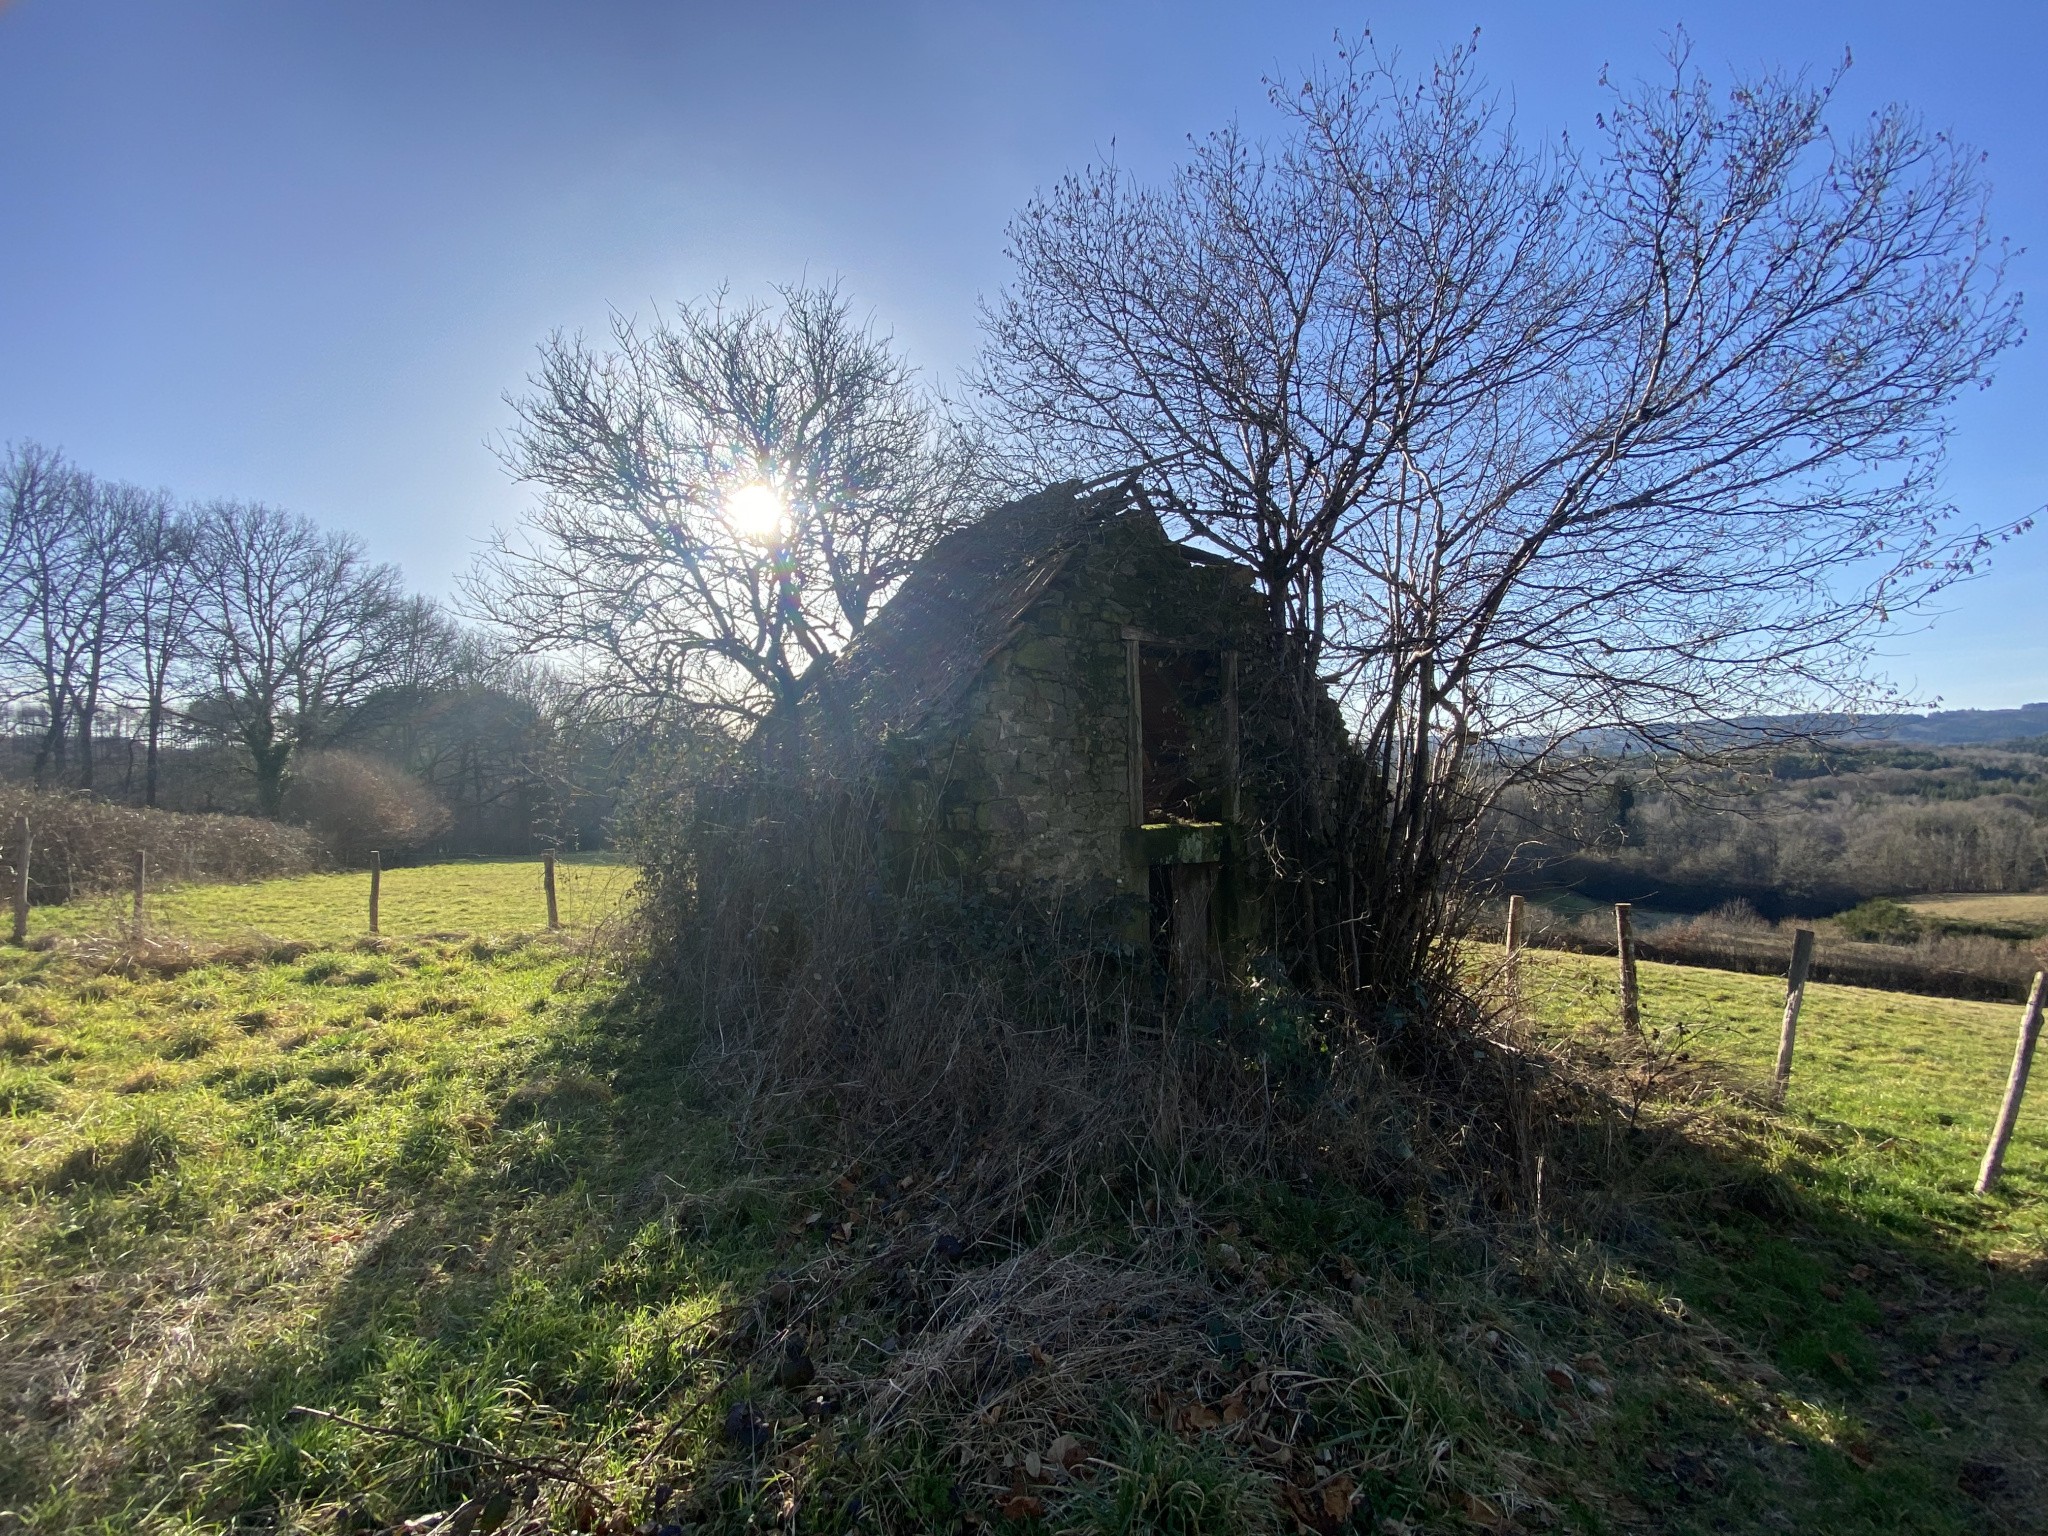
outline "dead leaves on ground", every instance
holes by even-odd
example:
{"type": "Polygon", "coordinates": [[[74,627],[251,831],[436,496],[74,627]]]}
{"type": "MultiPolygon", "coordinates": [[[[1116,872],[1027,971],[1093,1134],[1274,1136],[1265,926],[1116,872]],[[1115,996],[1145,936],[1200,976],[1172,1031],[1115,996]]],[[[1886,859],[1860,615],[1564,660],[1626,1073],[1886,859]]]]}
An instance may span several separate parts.
{"type": "Polygon", "coordinates": [[[1212,1434],[1247,1451],[1255,1462],[1276,1479],[1275,1498],[1302,1529],[1328,1536],[1347,1526],[1362,1500],[1357,1480],[1347,1472],[1333,1471],[1308,1443],[1316,1426],[1307,1402],[1309,1391],[1328,1384],[1305,1373],[1281,1370],[1260,1370],[1205,1402],[1200,1395],[1176,1395],[1162,1388],[1155,1391],[1147,1406],[1149,1418],[1167,1432],[1186,1439],[1212,1434]]]}

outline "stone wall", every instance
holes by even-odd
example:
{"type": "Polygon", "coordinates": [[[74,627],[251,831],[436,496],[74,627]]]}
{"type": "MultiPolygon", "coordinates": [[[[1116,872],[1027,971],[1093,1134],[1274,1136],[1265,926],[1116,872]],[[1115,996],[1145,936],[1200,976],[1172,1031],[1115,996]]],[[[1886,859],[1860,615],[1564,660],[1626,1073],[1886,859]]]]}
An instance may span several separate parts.
{"type": "MultiPolygon", "coordinates": [[[[1140,911],[1148,897],[1148,867],[1130,835],[1128,629],[1239,655],[1240,715],[1257,713],[1266,667],[1263,611],[1243,571],[1193,562],[1147,516],[1127,513],[1096,531],[1018,618],[1005,642],[985,660],[975,684],[946,719],[927,721],[915,735],[889,744],[890,772],[900,788],[891,794],[890,832],[916,873],[973,875],[1091,905],[1120,897],[1140,911]]],[[[1246,778],[1248,815],[1257,815],[1257,775],[1246,778]]],[[[1256,737],[1261,723],[1254,717],[1242,723],[1256,737]]]]}

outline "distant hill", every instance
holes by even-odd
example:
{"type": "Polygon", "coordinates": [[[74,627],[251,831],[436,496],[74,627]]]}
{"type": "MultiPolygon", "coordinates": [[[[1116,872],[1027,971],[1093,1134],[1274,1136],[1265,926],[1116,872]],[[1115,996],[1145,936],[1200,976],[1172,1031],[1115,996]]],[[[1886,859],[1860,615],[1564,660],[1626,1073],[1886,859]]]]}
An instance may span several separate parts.
{"type": "Polygon", "coordinates": [[[1943,745],[1995,744],[2018,739],[2048,736],[2048,702],[2034,702],[2010,709],[1936,711],[1925,715],[1902,715],[1868,720],[1854,734],[1857,740],[1943,745]]]}
{"type": "MultiPolygon", "coordinates": [[[[1982,746],[2048,738],[2048,702],[2032,702],[2010,709],[1969,709],[1851,719],[1844,716],[1814,715],[1753,716],[1696,733],[1693,744],[1718,739],[1723,745],[1760,744],[1804,733],[1857,745],[1982,746]]],[[[1611,727],[1573,733],[1566,741],[1570,751],[1600,756],[1632,756],[1645,750],[1640,742],[1611,727]]],[[[1510,753],[1542,750],[1550,744],[1534,737],[1507,737],[1499,744],[1510,753]]]]}

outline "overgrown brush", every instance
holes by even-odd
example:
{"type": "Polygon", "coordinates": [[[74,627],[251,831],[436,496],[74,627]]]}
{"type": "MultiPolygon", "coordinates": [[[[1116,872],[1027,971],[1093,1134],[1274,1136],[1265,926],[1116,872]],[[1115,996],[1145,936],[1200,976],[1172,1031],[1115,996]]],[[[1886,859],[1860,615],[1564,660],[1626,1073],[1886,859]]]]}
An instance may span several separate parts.
{"type": "Polygon", "coordinates": [[[365,754],[337,751],[303,753],[295,761],[292,779],[283,793],[282,814],[314,835],[334,860],[345,867],[366,867],[373,849],[386,857],[411,853],[445,834],[452,822],[451,813],[430,788],[396,766],[365,754]]]}
{"type": "MultiPolygon", "coordinates": [[[[781,786],[711,802],[648,850],[645,873],[657,964],[748,1163],[836,1184],[836,1205],[811,1217],[845,1252],[778,1283],[728,1339],[726,1440],[749,1456],[697,1490],[711,1502],[761,1497],[763,1448],[785,1445],[791,1419],[854,1410],[861,1444],[932,1447],[977,1498],[1029,1515],[1052,1499],[1143,1500],[1120,1462],[1108,1482],[1077,1480],[1035,1448],[1078,1434],[1092,1448],[1138,1422],[1156,1440],[1240,1423],[1233,1476],[1254,1478],[1263,1502],[1319,1529],[1360,1509],[1452,1497],[1497,1510],[1543,1503],[1490,1432],[1468,1432],[1495,1410],[1426,1385],[1455,1378],[1436,1343],[1401,1344],[1379,1316],[1394,1294],[1345,1255],[1346,1231],[1302,1232],[1303,1251],[1278,1256],[1239,1236],[1234,1207],[1324,1189],[1340,1209],[1404,1213],[1396,1223],[1469,1234],[1481,1253],[1532,1208],[1554,1126],[1599,1100],[1554,1072],[1473,997],[1426,999],[1391,1055],[1337,1002],[1293,993],[1270,964],[1210,997],[1177,998],[1146,947],[1119,939],[1115,915],[926,879],[881,845],[863,797],[781,786]],[[1350,1446],[1341,1487],[1321,1442],[1335,1434],[1350,1446]]],[[[851,1474],[814,1447],[778,1461],[785,1489],[814,1500],[851,1474]]],[[[1568,1152],[1616,1145],[1597,1134],[1559,1143],[1568,1152]]]]}
{"type": "Polygon", "coordinates": [[[784,791],[727,799],[731,815],[699,817],[648,861],[649,904],[660,957],[691,1015],[703,1022],[706,1069],[725,1087],[743,1154],[956,1168],[991,1211],[1055,1226],[1111,1168],[1177,1186],[1193,1161],[1227,1165],[1251,1177],[1298,1176],[1312,1166],[1363,1179],[1383,1163],[1395,1112],[1379,1055],[1332,1007],[1292,994],[1279,982],[1253,981],[1232,997],[1174,999],[1148,948],[1119,938],[1115,912],[1012,898],[892,868],[860,799],[784,791]]]}
{"type": "Polygon", "coordinates": [[[121,807],[80,794],[41,792],[16,786],[0,786],[0,837],[6,838],[6,877],[12,882],[16,857],[13,832],[18,816],[27,815],[31,830],[30,897],[38,904],[61,903],[85,895],[122,889],[132,880],[135,853],[146,853],[153,882],[241,882],[303,874],[317,868],[320,852],[317,840],[305,830],[255,818],[208,814],[191,814],[121,807]]]}

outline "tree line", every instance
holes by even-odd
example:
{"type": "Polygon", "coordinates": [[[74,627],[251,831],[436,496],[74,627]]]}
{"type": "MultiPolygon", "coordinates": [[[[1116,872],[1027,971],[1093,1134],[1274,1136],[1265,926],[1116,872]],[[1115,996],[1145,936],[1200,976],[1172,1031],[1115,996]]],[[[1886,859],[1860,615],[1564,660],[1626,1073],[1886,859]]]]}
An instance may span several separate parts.
{"type": "MultiPolygon", "coordinates": [[[[9,707],[6,768],[42,789],[73,789],[155,808],[249,810],[272,819],[287,813],[294,775],[323,755],[347,750],[409,777],[447,809],[458,841],[474,850],[529,845],[533,835],[558,833],[570,803],[602,789],[610,743],[594,740],[562,708],[562,692],[546,669],[508,659],[489,637],[403,585],[396,567],[371,560],[361,539],[269,505],[225,499],[201,503],[95,475],[33,442],[9,445],[0,456],[0,689],[9,707]]],[[[590,817],[582,838],[601,832],[590,817]]]]}

